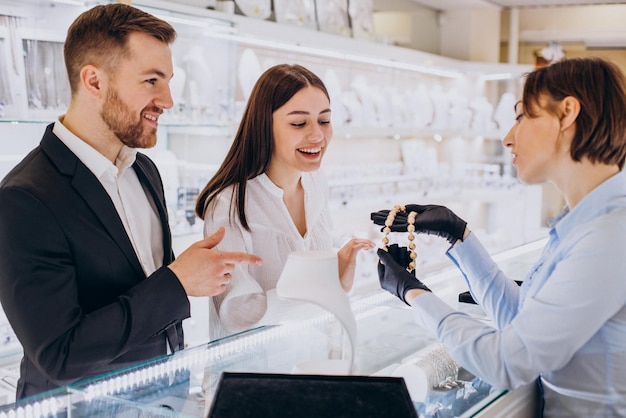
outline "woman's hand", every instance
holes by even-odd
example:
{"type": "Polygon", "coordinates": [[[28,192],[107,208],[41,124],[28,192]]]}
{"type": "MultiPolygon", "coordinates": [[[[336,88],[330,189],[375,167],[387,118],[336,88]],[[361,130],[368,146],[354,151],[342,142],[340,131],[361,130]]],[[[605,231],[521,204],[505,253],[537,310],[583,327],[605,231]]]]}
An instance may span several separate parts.
{"type": "Polygon", "coordinates": [[[380,249],[377,251],[380,261],[378,265],[378,272],[380,285],[385,290],[396,296],[410,306],[410,304],[407,299],[411,300],[423,292],[430,292],[430,289],[415,276],[415,271],[411,273],[407,271],[406,267],[410,261],[410,251],[406,248],[393,244],[388,247],[387,251],[380,249]]]}
{"type": "Polygon", "coordinates": [[[337,253],[338,259],[338,267],[340,283],[346,293],[350,291],[353,286],[356,267],[356,259],[357,255],[360,250],[372,250],[375,246],[374,242],[367,239],[354,238],[344,245],[337,253]]]}

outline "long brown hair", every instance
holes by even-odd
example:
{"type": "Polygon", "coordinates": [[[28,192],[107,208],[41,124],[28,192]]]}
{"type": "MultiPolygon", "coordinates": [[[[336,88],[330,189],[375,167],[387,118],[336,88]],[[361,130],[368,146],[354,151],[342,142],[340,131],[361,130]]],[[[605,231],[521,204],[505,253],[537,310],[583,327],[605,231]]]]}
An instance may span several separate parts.
{"type": "Polygon", "coordinates": [[[239,220],[245,229],[249,230],[245,212],[245,197],[247,181],[265,172],[269,166],[274,147],[273,140],[273,113],[287,102],[299,91],[310,86],[318,88],[330,99],[327,89],[319,77],[301,65],[280,64],[270,68],[261,75],[253,88],[232,145],[218,171],[200,193],[196,203],[196,214],[203,220],[210,205],[219,193],[231,185],[235,186],[231,202],[236,209],[239,220]]]}
{"type": "Polygon", "coordinates": [[[569,96],[574,97],[580,101],[580,112],[576,120],[576,132],[571,145],[570,155],[574,162],[586,157],[592,162],[618,166],[623,169],[626,157],[626,80],[624,75],[615,64],[600,58],[573,58],[563,60],[531,72],[526,77],[523,92],[523,111],[531,118],[534,114],[533,110],[537,108],[541,97],[548,98],[547,111],[554,113],[558,102],[569,96]]]}

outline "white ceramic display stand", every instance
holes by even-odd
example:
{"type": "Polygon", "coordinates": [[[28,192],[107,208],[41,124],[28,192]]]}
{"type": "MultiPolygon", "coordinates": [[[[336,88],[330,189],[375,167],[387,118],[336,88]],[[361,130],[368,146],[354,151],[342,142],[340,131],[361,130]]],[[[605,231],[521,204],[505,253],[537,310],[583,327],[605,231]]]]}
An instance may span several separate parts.
{"type": "Polygon", "coordinates": [[[338,262],[336,253],[329,251],[296,251],[289,255],[276,287],[277,294],[281,299],[296,300],[313,303],[333,314],[343,327],[349,338],[351,355],[349,360],[320,360],[298,363],[293,370],[297,373],[336,374],[351,374],[353,366],[357,331],[356,321],[350,305],[349,299],[339,283],[338,262]]]}

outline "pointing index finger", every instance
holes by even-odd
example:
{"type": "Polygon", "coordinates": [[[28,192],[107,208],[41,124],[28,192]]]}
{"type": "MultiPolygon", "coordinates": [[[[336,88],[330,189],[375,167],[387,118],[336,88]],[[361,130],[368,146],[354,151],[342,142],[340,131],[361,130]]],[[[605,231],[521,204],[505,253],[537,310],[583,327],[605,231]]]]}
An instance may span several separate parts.
{"type": "Polygon", "coordinates": [[[242,263],[258,265],[262,265],[262,259],[256,255],[247,253],[239,252],[225,252],[222,254],[224,262],[228,262],[240,264],[242,263]]]}

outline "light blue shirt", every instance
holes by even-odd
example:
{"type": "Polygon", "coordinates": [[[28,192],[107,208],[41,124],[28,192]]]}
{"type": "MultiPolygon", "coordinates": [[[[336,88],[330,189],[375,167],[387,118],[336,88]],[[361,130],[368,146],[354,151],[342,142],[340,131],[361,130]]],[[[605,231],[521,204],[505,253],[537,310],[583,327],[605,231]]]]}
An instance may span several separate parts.
{"type": "Polygon", "coordinates": [[[626,176],[621,173],[607,180],[591,192],[572,210],[565,208],[552,222],[548,241],[540,257],[520,287],[503,274],[473,234],[450,250],[448,255],[463,273],[473,297],[493,320],[495,327],[454,310],[430,292],[414,299],[413,310],[417,321],[435,333],[458,363],[494,386],[505,388],[515,388],[540,378],[544,390],[545,416],[626,416],[626,176]]]}

